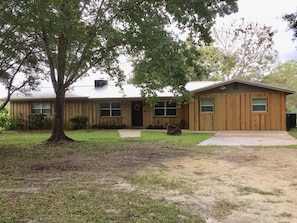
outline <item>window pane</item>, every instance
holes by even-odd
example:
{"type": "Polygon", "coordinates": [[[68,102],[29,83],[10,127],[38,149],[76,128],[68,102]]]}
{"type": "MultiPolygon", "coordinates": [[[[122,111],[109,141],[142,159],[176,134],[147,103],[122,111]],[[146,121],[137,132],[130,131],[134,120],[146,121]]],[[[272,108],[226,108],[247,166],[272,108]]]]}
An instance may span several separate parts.
{"type": "Polygon", "coordinates": [[[156,107],[164,107],[165,104],[164,101],[160,101],[162,102],[158,102],[155,106],[156,107]]]}
{"type": "Polygon", "coordinates": [[[201,108],[201,112],[213,112],[213,106],[202,106],[201,108]]]}
{"type": "Polygon", "coordinates": [[[166,115],[169,116],[176,116],[176,109],[167,109],[166,111],[166,115]]]}
{"type": "Polygon", "coordinates": [[[169,103],[171,102],[169,101],[166,102],[166,107],[176,107],[176,103],[174,102],[169,103]]]}
{"type": "Polygon", "coordinates": [[[32,109],[40,109],[41,108],[41,104],[39,103],[33,103],[32,105],[32,109]]]}
{"type": "Polygon", "coordinates": [[[261,98],[257,99],[253,99],[253,105],[266,105],[266,99],[264,98],[261,98]]]}
{"type": "Polygon", "coordinates": [[[101,116],[110,116],[110,110],[101,110],[101,116]]]}
{"type": "Polygon", "coordinates": [[[121,116],[121,110],[113,110],[112,112],[112,116],[121,116]]]}
{"type": "Polygon", "coordinates": [[[213,106],[213,99],[202,99],[201,102],[201,106],[213,106]]]}
{"type": "Polygon", "coordinates": [[[158,116],[164,116],[165,112],[164,114],[164,109],[155,109],[155,115],[158,116]]]}
{"type": "Polygon", "coordinates": [[[50,103],[32,103],[32,114],[50,114],[51,112],[51,110],[50,103]]]}
{"type": "Polygon", "coordinates": [[[266,98],[254,98],[256,99],[252,99],[252,111],[257,112],[266,112],[267,100],[266,98]]]}
{"type": "Polygon", "coordinates": [[[201,112],[213,112],[214,110],[214,100],[212,99],[201,99],[200,104],[201,108],[201,112]]]}
{"type": "Polygon", "coordinates": [[[121,108],[121,106],[120,102],[112,102],[112,108],[121,108]]]}
{"type": "Polygon", "coordinates": [[[40,106],[44,109],[50,109],[50,104],[48,103],[42,103],[42,106],[40,106]]]}
{"type": "Polygon", "coordinates": [[[32,109],[32,114],[41,114],[41,110],[39,109],[32,109]]]}
{"type": "Polygon", "coordinates": [[[253,105],[253,111],[260,111],[265,112],[266,110],[266,105],[253,105]]]}
{"type": "Polygon", "coordinates": [[[42,113],[45,114],[50,114],[51,113],[50,109],[42,109],[42,113]]]}
{"type": "Polygon", "coordinates": [[[103,102],[102,104],[101,102],[101,109],[104,108],[108,108],[109,110],[110,106],[110,103],[103,102]]]}

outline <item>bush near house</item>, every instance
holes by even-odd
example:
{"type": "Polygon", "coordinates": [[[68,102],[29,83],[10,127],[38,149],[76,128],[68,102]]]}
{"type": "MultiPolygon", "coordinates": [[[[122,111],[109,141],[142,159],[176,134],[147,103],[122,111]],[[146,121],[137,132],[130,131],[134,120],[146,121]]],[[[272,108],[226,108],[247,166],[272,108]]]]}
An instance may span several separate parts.
{"type": "Polygon", "coordinates": [[[98,124],[92,125],[92,127],[90,128],[95,129],[124,129],[128,127],[125,125],[123,125],[115,123],[115,124],[110,125],[106,124],[98,124]]]}
{"type": "Polygon", "coordinates": [[[37,129],[50,129],[51,125],[51,123],[49,119],[43,114],[32,114],[28,116],[28,127],[30,130],[37,129]]]}
{"type": "Polygon", "coordinates": [[[16,117],[15,118],[10,120],[10,124],[9,129],[12,130],[22,130],[26,129],[27,125],[27,123],[24,118],[23,115],[20,115],[16,117]]]}
{"type": "Polygon", "coordinates": [[[6,109],[0,110],[0,129],[8,129],[10,124],[10,121],[8,109],[4,108],[6,109]]]}
{"type": "Polygon", "coordinates": [[[89,118],[86,116],[80,115],[78,115],[74,117],[70,119],[70,120],[74,126],[73,125],[74,129],[78,130],[79,129],[87,129],[87,122],[89,118]]]}

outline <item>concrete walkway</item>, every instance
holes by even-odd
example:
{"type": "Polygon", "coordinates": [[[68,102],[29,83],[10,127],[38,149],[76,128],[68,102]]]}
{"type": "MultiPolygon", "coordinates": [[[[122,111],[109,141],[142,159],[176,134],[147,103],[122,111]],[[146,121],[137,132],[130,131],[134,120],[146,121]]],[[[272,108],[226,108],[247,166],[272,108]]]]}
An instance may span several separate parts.
{"type": "MultiPolygon", "coordinates": [[[[198,146],[206,146],[210,145],[221,146],[282,146],[297,145],[297,139],[291,136],[285,131],[219,131],[214,133],[216,134],[212,137],[199,143],[198,146]]],[[[141,129],[120,129],[118,130],[120,137],[124,138],[133,137],[141,137],[141,129]]],[[[195,132],[198,133],[200,132],[195,132]]]]}
{"type": "Polygon", "coordinates": [[[297,145],[297,139],[291,136],[285,131],[219,131],[212,137],[198,144],[200,146],[214,145],[221,146],[280,146],[297,145]]]}
{"type": "Polygon", "coordinates": [[[124,138],[131,137],[141,137],[141,130],[139,129],[120,129],[118,130],[120,137],[124,138]]]}

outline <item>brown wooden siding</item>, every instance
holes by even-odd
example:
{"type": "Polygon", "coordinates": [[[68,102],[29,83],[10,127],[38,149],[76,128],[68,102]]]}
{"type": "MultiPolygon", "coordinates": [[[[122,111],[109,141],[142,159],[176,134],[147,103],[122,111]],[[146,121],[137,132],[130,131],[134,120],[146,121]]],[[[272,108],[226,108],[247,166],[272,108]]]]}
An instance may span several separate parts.
{"type": "Polygon", "coordinates": [[[171,116],[155,116],[154,106],[149,105],[144,103],[144,123],[143,121],[144,127],[150,126],[148,125],[157,126],[167,126],[167,124],[169,124],[180,125],[182,121],[183,122],[185,123],[185,126],[182,127],[187,128],[185,129],[189,128],[189,106],[188,104],[184,104],[180,107],[177,107],[177,116],[169,117],[171,116]]]}
{"type": "MultiPolygon", "coordinates": [[[[71,129],[73,126],[69,119],[77,115],[82,115],[87,116],[89,120],[87,124],[91,127],[95,125],[103,125],[108,126],[123,125],[128,128],[130,128],[132,123],[131,108],[131,104],[132,100],[123,100],[65,100],[64,121],[64,125],[66,129],[71,129]],[[121,117],[100,117],[100,103],[104,101],[121,101],[121,117]]],[[[143,127],[150,125],[162,125],[164,126],[168,124],[180,124],[181,120],[185,120],[185,128],[189,128],[189,106],[186,104],[182,105],[181,108],[177,108],[177,116],[173,117],[158,117],[154,116],[154,106],[151,106],[143,101],[143,127]]],[[[20,117],[21,115],[26,120],[31,113],[32,101],[11,101],[10,106],[10,114],[12,118],[20,117]]],[[[51,115],[47,116],[52,120],[54,111],[54,101],[50,101],[51,105],[51,115]]],[[[42,102],[50,102],[48,101],[39,101],[42,102]]]]}
{"type": "Polygon", "coordinates": [[[286,130],[286,95],[282,92],[273,91],[271,92],[245,93],[238,93],[228,94],[224,93],[208,94],[196,94],[194,97],[194,103],[191,104],[189,113],[191,118],[190,125],[190,130],[203,131],[213,131],[236,130],[286,130]],[[252,98],[267,98],[267,112],[252,112],[252,98]],[[200,99],[204,98],[210,98],[214,99],[214,112],[206,113],[200,113],[200,99]]]}

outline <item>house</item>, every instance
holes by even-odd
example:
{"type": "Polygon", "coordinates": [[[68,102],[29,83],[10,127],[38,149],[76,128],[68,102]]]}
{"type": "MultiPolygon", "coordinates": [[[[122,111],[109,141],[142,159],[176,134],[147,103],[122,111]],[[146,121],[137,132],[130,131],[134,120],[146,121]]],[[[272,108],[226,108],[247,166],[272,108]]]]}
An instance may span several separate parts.
{"type": "MultiPolygon", "coordinates": [[[[141,96],[141,90],[133,85],[129,84],[123,85],[123,90],[105,80],[95,80],[94,85],[90,86],[75,86],[69,89],[66,94],[65,107],[65,127],[69,128],[73,127],[69,119],[77,115],[83,115],[89,117],[88,124],[90,127],[103,126],[123,126],[127,128],[140,128],[165,126],[168,124],[178,124],[183,128],[195,131],[254,130],[286,130],[286,96],[295,92],[293,90],[255,82],[238,79],[217,82],[211,81],[190,82],[185,86],[193,95],[192,102],[179,105],[171,101],[173,95],[168,91],[158,92],[159,101],[156,105],[152,106],[145,101],[141,96]]],[[[31,114],[44,114],[51,119],[53,118],[54,104],[55,95],[52,88],[43,88],[39,91],[35,91],[30,95],[15,94],[11,99],[10,108],[11,117],[15,119],[21,115],[25,120],[31,114]]]]}

